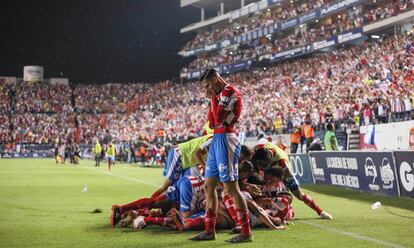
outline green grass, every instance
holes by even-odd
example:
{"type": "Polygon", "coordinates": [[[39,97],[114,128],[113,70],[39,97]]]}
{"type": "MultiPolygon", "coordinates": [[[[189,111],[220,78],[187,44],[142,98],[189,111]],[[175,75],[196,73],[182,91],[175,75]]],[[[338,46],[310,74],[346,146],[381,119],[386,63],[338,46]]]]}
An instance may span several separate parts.
{"type": "MultiPolygon", "coordinates": [[[[186,240],[196,232],[181,233],[163,228],[149,227],[137,232],[121,229],[112,229],[108,222],[111,205],[115,203],[125,203],[151,194],[157,185],[161,183],[161,169],[143,168],[120,164],[114,167],[109,176],[106,166],[95,168],[92,161],[81,161],[81,166],[56,165],[53,160],[34,159],[30,160],[18,159],[0,160],[0,247],[159,247],[196,247],[233,246],[224,242],[230,236],[226,230],[220,231],[216,242],[196,243],[186,240]],[[96,214],[90,213],[97,208],[101,208],[104,213],[96,214]],[[81,193],[84,186],[88,186],[88,192],[81,193]]],[[[255,242],[236,246],[239,247],[382,247],[377,243],[373,242],[370,238],[391,244],[409,247],[414,247],[414,200],[384,197],[324,186],[314,185],[305,187],[305,192],[310,194],[324,209],[333,214],[335,220],[327,221],[318,219],[315,213],[302,203],[294,200],[296,216],[295,225],[286,231],[273,231],[264,229],[254,230],[255,242]],[[381,201],[384,207],[373,211],[369,206],[376,201],[381,201]]]]}

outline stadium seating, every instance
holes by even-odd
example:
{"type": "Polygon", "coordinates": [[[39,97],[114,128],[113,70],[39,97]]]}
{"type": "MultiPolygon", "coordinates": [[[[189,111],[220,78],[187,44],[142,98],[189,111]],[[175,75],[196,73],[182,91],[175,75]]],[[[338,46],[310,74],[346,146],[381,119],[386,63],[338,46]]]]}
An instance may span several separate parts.
{"type": "Polygon", "coordinates": [[[313,0],[299,3],[291,1],[287,1],[283,5],[273,9],[268,9],[253,16],[240,21],[234,22],[229,26],[227,26],[213,30],[210,32],[200,32],[194,39],[190,41],[183,47],[182,51],[184,51],[192,49],[230,38],[237,35],[247,32],[261,26],[270,24],[278,21],[285,20],[310,11],[316,8],[324,6],[333,2],[333,0],[313,0]]]}
{"type": "MultiPolygon", "coordinates": [[[[298,126],[306,120],[310,120],[322,130],[327,119],[332,117],[338,127],[407,120],[413,118],[414,84],[413,66],[414,54],[413,36],[409,34],[402,35],[366,41],[363,45],[344,48],[327,53],[316,54],[267,67],[255,68],[249,71],[223,76],[226,80],[236,85],[243,95],[244,107],[238,130],[250,136],[265,132],[271,134],[291,131],[294,126],[298,126]]],[[[200,83],[196,81],[178,82],[167,80],[156,84],[144,83],[114,83],[85,85],[81,84],[68,86],[21,82],[14,84],[0,83],[0,143],[24,143],[51,144],[59,140],[73,138],[75,132],[79,132],[79,141],[84,144],[90,144],[95,137],[103,139],[107,134],[119,140],[143,140],[151,142],[162,140],[175,141],[185,139],[189,136],[196,136],[202,133],[209,101],[205,97],[200,83]],[[167,134],[161,136],[156,134],[161,130],[167,134]]],[[[351,20],[338,18],[333,29],[324,29],[327,35],[355,26],[361,20],[369,22],[384,18],[406,10],[412,5],[412,1],[387,1],[386,4],[372,5],[351,20]]],[[[215,63],[202,62],[203,66],[213,66],[217,63],[228,63],[228,57],[258,56],[263,48],[258,44],[253,44],[240,53],[219,55],[215,63]]],[[[306,6],[297,11],[297,5],[289,16],[306,11],[306,6]]],[[[311,41],[322,35],[321,29],[313,36],[307,36],[311,41]]],[[[264,48],[264,52],[273,51],[279,43],[264,48]]],[[[316,1],[321,5],[330,1],[316,1]]]]}
{"type": "Polygon", "coordinates": [[[220,51],[201,55],[186,67],[182,69],[183,73],[196,70],[203,70],[209,67],[216,67],[220,65],[230,64],[239,61],[249,59],[257,59],[260,55],[270,54],[283,51],[314,42],[334,35],[349,30],[401,13],[413,7],[413,1],[407,1],[406,5],[399,1],[384,1],[374,5],[365,5],[360,9],[356,9],[352,12],[345,14],[331,17],[327,20],[322,20],[315,24],[302,27],[300,31],[293,29],[280,33],[274,35],[268,39],[256,39],[235,49],[224,49],[220,51]]]}

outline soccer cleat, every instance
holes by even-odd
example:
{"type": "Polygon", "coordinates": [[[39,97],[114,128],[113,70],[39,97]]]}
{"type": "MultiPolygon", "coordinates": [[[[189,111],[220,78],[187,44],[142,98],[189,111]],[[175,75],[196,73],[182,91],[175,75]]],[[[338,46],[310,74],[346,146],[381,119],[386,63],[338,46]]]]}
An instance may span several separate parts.
{"type": "Polygon", "coordinates": [[[147,225],[144,219],[146,218],[143,216],[138,216],[138,217],[134,219],[132,223],[131,228],[139,230],[143,228],[147,225]]]}
{"type": "Polygon", "coordinates": [[[253,237],[252,235],[250,236],[240,234],[238,235],[233,237],[233,238],[226,240],[224,241],[231,243],[240,243],[251,242],[253,241],[253,237]]]}
{"type": "Polygon", "coordinates": [[[122,216],[120,212],[120,207],[117,205],[113,205],[112,208],[112,213],[110,217],[110,223],[113,229],[115,227],[117,223],[121,220],[122,216]]]}
{"type": "Polygon", "coordinates": [[[184,231],[185,227],[185,222],[182,218],[182,217],[179,213],[175,208],[172,208],[168,213],[168,215],[171,219],[172,222],[176,227],[179,231],[184,231]]]}
{"type": "Polygon", "coordinates": [[[189,239],[189,240],[196,241],[207,241],[214,240],[216,239],[216,235],[214,231],[214,233],[210,233],[202,232],[190,238],[189,239]]]}
{"type": "Polygon", "coordinates": [[[333,219],[332,215],[324,211],[320,214],[320,218],[323,219],[332,220],[333,219]]]}
{"type": "Polygon", "coordinates": [[[235,234],[239,234],[241,231],[241,226],[239,225],[237,225],[233,227],[231,231],[231,233],[235,234]]]}

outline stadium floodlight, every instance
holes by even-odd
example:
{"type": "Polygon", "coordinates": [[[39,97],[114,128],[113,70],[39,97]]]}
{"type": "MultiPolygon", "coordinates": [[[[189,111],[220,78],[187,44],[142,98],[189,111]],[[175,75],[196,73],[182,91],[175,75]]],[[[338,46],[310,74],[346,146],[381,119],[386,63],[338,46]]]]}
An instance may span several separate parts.
{"type": "Polygon", "coordinates": [[[377,35],[371,35],[371,38],[375,39],[379,39],[381,37],[377,35]]]}

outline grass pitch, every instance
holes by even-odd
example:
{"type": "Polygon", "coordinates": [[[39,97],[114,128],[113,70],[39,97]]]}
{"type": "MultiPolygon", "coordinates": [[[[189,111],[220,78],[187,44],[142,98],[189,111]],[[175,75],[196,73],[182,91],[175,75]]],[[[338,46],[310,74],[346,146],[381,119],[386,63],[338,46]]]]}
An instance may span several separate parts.
{"type": "Polygon", "coordinates": [[[125,203],[151,194],[162,181],[161,169],[149,168],[141,168],[127,164],[117,164],[109,174],[106,166],[94,167],[92,161],[81,161],[81,166],[56,165],[52,159],[2,159],[0,163],[0,247],[158,247],[210,247],[214,246],[263,247],[414,247],[414,200],[385,197],[319,185],[306,186],[304,191],[313,197],[319,205],[334,216],[334,220],[330,221],[318,219],[315,213],[304,204],[296,200],[293,204],[296,214],[295,225],[286,231],[273,231],[265,229],[254,229],[254,243],[233,245],[223,241],[231,236],[227,230],[218,231],[218,240],[213,242],[195,243],[187,240],[194,232],[181,233],[161,227],[148,227],[138,232],[122,229],[112,229],[109,224],[110,206],[115,203],[125,203]],[[383,205],[381,209],[373,210],[369,206],[379,200],[383,205]],[[103,213],[91,213],[96,208],[102,209],[103,213]]]}

